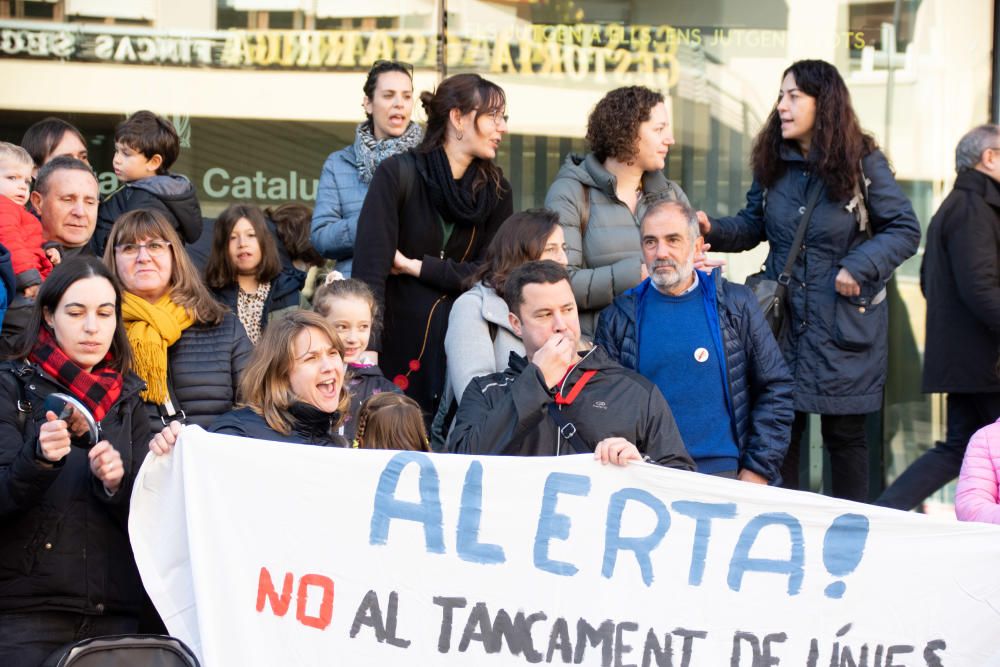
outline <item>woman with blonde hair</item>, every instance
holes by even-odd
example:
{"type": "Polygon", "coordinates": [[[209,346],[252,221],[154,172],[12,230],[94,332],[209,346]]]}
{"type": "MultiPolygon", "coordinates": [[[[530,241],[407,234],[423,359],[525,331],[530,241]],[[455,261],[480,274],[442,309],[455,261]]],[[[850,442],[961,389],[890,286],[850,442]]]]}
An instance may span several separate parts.
{"type": "Polygon", "coordinates": [[[350,397],[344,381],[345,370],[343,345],[332,326],[320,315],[307,311],[296,311],[269,326],[255,350],[240,384],[241,407],[217,419],[209,430],[214,432],[261,439],[322,446],[346,446],[346,440],[336,432],[349,406],[350,397]]]}
{"type": "Polygon", "coordinates": [[[121,215],[111,230],[103,260],[125,290],[122,307],[126,330],[135,358],[135,371],[148,385],[142,394],[154,433],[173,420],[208,427],[216,417],[230,410],[235,403],[237,386],[252,349],[243,326],[226,307],[215,300],[203,283],[175,230],[162,215],[155,211],[137,210],[121,215]]]}

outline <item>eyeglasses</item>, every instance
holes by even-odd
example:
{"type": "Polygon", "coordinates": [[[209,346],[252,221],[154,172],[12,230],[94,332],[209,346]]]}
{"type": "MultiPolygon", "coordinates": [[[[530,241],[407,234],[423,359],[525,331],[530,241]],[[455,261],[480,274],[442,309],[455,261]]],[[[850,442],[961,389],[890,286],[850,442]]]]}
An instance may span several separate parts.
{"type": "Polygon", "coordinates": [[[491,118],[495,125],[499,125],[501,121],[506,124],[509,120],[509,115],[505,114],[502,110],[496,109],[494,110],[481,112],[480,115],[491,118]]]}
{"type": "Polygon", "coordinates": [[[133,258],[137,257],[141,249],[145,248],[151,257],[159,257],[169,252],[171,242],[159,240],[143,244],[128,243],[115,245],[116,251],[125,258],[133,258]]]}
{"type": "Polygon", "coordinates": [[[373,62],[370,73],[385,69],[396,68],[403,68],[412,78],[414,67],[411,63],[395,60],[390,60],[380,59],[373,62]]]}

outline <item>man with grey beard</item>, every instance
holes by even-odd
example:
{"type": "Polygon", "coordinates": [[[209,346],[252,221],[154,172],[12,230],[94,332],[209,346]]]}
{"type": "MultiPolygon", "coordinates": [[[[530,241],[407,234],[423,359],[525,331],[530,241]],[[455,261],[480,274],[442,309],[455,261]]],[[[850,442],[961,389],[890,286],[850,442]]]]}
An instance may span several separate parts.
{"type": "Polygon", "coordinates": [[[658,201],[648,207],[641,221],[641,247],[649,278],[617,298],[600,316],[594,340],[622,365],[637,371],[657,385],[673,410],[682,437],[699,472],[764,484],[780,484],[780,467],[788,447],[793,418],[792,379],[777,344],[752,292],[744,286],[727,282],[718,272],[706,273],[694,269],[695,256],[701,254],[703,245],[695,212],[681,201],[658,201]]]}

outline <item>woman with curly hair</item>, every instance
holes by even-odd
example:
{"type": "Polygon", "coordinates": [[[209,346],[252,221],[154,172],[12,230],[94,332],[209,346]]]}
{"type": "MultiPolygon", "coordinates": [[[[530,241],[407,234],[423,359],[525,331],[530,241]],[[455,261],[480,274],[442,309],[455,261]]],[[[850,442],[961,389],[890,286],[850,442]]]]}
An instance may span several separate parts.
{"type": "Polygon", "coordinates": [[[545,200],[545,207],[556,211],[563,226],[572,284],[579,309],[582,334],[591,339],[596,325],[597,313],[612,302],[614,298],[648,277],[641,255],[639,222],[645,209],[643,196],[656,193],[665,198],[690,203],[679,185],[663,175],[667,153],[674,142],[670,112],[662,94],[641,86],[631,86],[612,90],[599,101],[589,117],[586,136],[591,152],[584,156],[570,154],[550,187],[545,200]]]}
{"type": "Polygon", "coordinates": [[[790,449],[781,470],[785,488],[799,488],[800,443],[808,413],[820,413],[824,444],[831,456],[832,496],[868,502],[868,455],[865,428],[866,414],[880,409],[887,368],[887,308],[885,287],[894,270],[918,249],[920,228],[911,205],[896,182],[889,165],[872,136],[862,131],[844,81],[834,66],[816,59],[796,62],[784,71],[777,102],[755,141],[750,158],[754,177],[745,208],[733,217],[702,221],[703,232],[716,249],[734,252],[748,250],[765,241],[770,245],[763,276],[773,280],[783,271],[801,221],[812,208],[788,283],[786,325],[778,340],[795,379],[795,418],[790,449]]]}

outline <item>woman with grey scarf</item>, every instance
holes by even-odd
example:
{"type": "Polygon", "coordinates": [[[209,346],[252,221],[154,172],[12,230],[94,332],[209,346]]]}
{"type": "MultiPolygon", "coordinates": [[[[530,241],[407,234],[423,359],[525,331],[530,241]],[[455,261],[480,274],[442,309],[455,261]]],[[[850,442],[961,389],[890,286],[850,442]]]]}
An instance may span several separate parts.
{"type": "Polygon", "coordinates": [[[379,60],[375,62],[368,74],[364,87],[363,105],[368,119],[357,126],[355,143],[329,155],[323,167],[311,227],[311,243],[321,255],[337,262],[336,268],[346,277],[351,276],[358,217],[374,172],[384,159],[417,146],[423,138],[423,129],[410,119],[413,108],[412,66],[404,62],[379,60]]]}

